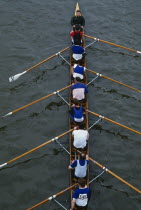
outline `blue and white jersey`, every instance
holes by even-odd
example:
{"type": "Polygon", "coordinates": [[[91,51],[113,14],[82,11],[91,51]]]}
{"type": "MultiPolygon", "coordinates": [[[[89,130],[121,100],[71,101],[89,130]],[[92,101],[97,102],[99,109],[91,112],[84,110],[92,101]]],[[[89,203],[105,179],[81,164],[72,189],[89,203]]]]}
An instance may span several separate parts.
{"type": "Polygon", "coordinates": [[[72,168],[75,168],[75,173],[74,173],[76,177],[83,178],[86,176],[87,170],[87,166],[89,162],[87,161],[89,160],[75,160],[71,165],[72,168]]]}
{"type": "Polygon", "coordinates": [[[82,122],[84,120],[83,113],[83,109],[81,105],[78,110],[76,107],[72,107],[74,114],[74,120],[77,122],[82,122]]]}
{"type": "Polygon", "coordinates": [[[76,200],[76,204],[79,206],[86,206],[88,202],[88,200],[90,196],[90,189],[88,188],[79,188],[81,189],[76,189],[72,197],[72,198],[76,200]]]}
{"type": "MultiPolygon", "coordinates": [[[[86,164],[89,164],[89,160],[84,160],[79,160],[79,164],[82,166],[83,166],[85,165],[85,161],[88,163],[86,164]]],[[[70,166],[73,168],[75,168],[77,165],[77,160],[75,160],[70,166]]]]}
{"type": "Polygon", "coordinates": [[[73,55],[71,56],[76,60],[81,60],[83,56],[84,51],[85,52],[83,47],[82,47],[78,45],[74,45],[71,47],[73,55]]]}
{"type": "Polygon", "coordinates": [[[74,66],[74,71],[73,76],[74,78],[79,77],[81,79],[83,79],[84,72],[86,68],[82,66],[80,66],[76,64],[74,66]]]}
{"type": "Polygon", "coordinates": [[[85,98],[85,93],[88,93],[88,89],[86,85],[82,83],[76,83],[72,85],[71,88],[73,91],[72,90],[73,98],[79,99],[77,100],[81,100],[85,98]]]}
{"type": "Polygon", "coordinates": [[[76,83],[72,85],[71,88],[72,89],[80,89],[81,88],[85,90],[85,93],[88,93],[88,89],[86,85],[82,83],[76,83]]]}
{"type": "Polygon", "coordinates": [[[72,53],[77,54],[83,54],[84,52],[84,48],[78,45],[74,45],[70,48],[72,49],[72,53]]]}

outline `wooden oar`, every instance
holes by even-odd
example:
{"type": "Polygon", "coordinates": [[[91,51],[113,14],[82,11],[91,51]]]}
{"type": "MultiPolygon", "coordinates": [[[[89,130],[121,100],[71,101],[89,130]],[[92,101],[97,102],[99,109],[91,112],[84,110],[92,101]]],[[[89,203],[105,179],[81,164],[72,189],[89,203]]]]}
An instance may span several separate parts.
{"type": "Polygon", "coordinates": [[[99,76],[103,78],[105,78],[116,83],[124,86],[128,88],[138,92],[141,93],[141,91],[130,86],[120,82],[109,77],[103,75],[92,70],[88,69],[85,69],[88,71],[99,76]]]}
{"type": "Polygon", "coordinates": [[[11,163],[29,154],[41,148],[46,145],[47,145],[52,142],[60,138],[73,131],[73,129],[71,129],[66,132],[62,134],[61,134],[58,136],[40,145],[30,150],[15,158],[10,160],[7,162],[0,165],[0,169],[9,164],[10,163],[11,163]]]}
{"type": "Polygon", "coordinates": [[[89,160],[93,162],[93,163],[97,165],[103,169],[106,169],[106,173],[107,172],[122,182],[127,185],[131,188],[135,190],[137,192],[141,194],[141,191],[126,181],[114,173],[108,169],[106,168],[102,165],[96,161],[89,157],[89,160]]]}
{"type": "Polygon", "coordinates": [[[133,132],[138,134],[141,135],[141,132],[135,130],[126,126],[112,120],[108,118],[103,116],[91,111],[87,110],[88,112],[94,115],[106,120],[112,123],[122,127],[133,132]]]}
{"type": "Polygon", "coordinates": [[[12,111],[1,117],[2,118],[7,117],[5,116],[9,116],[19,111],[23,110],[23,109],[36,103],[49,97],[57,93],[69,88],[70,87],[72,86],[70,85],[68,86],[63,88],[59,90],[56,91],[58,92],[54,92],[50,94],[36,100],[24,106],[12,111]]]}
{"type": "Polygon", "coordinates": [[[61,53],[65,51],[71,47],[68,47],[55,54],[46,59],[35,65],[23,72],[10,77],[9,80],[9,82],[11,82],[15,81],[21,76],[34,68],[44,63],[58,55],[58,53],[61,53]]]}
{"type": "Polygon", "coordinates": [[[75,184],[65,189],[54,195],[50,197],[35,205],[27,209],[30,210],[31,210],[38,207],[43,204],[53,199],[67,191],[71,189],[77,185],[78,184],[75,184]]]}
{"type": "MultiPolygon", "coordinates": [[[[88,157],[89,160],[93,162],[93,163],[97,165],[103,169],[107,170],[105,171],[109,173],[110,173],[110,174],[124,183],[139,193],[141,193],[141,191],[132,185],[127,182],[117,175],[111,171],[106,168],[102,165],[90,157],[88,157]]],[[[79,152],[81,155],[82,153],[82,152],[78,150],[76,151],[79,152]]]]}
{"type": "Polygon", "coordinates": [[[139,51],[132,49],[119,45],[109,42],[104,40],[98,39],[94,37],[90,36],[84,34],[84,36],[98,41],[112,45],[117,47],[125,49],[131,51],[141,54],[141,51],[139,51]]]}

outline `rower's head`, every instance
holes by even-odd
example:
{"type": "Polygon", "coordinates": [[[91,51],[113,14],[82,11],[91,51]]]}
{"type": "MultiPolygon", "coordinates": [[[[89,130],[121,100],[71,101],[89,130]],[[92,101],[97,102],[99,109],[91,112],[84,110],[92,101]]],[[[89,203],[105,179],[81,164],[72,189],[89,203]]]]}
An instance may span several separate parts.
{"type": "Polygon", "coordinates": [[[76,84],[78,81],[78,83],[82,81],[80,77],[76,77],[75,80],[76,84]]]}
{"type": "Polygon", "coordinates": [[[81,130],[85,129],[86,125],[84,122],[80,122],[79,125],[79,129],[83,129],[81,130]]]}
{"type": "Polygon", "coordinates": [[[76,16],[81,16],[81,11],[79,10],[76,11],[76,16]]]}
{"type": "Polygon", "coordinates": [[[81,104],[79,100],[75,98],[72,100],[72,103],[76,106],[81,106],[81,104]]]}
{"type": "Polygon", "coordinates": [[[85,160],[86,158],[86,154],[85,153],[81,153],[80,156],[80,160],[85,160]]]}
{"type": "Polygon", "coordinates": [[[83,188],[84,188],[86,184],[86,180],[82,178],[81,177],[78,181],[79,186],[83,188]]]}
{"type": "Polygon", "coordinates": [[[80,31],[81,30],[81,26],[78,24],[76,24],[75,27],[75,31],[80,31]]]}
{"type": "Polygon", "coordinates": [[[83,66],[83,62],[84,63],[82,59],[77,62],[80,66],[83,66]]]}

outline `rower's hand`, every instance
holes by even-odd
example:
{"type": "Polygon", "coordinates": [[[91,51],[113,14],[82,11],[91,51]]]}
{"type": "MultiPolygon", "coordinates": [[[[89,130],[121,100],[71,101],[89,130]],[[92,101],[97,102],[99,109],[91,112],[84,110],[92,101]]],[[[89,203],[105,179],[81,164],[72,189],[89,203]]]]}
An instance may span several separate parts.
{"type": "Polygon", "coordinates": [[[86,156],[86,160],[89,160],[89,158],[87,154],[86,156]]]}

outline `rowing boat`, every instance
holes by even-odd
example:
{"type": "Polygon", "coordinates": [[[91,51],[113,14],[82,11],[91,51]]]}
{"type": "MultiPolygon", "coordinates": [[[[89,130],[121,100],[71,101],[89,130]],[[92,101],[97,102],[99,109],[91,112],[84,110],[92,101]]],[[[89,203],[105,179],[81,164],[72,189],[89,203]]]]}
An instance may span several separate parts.
{"type": "MultiPolygon", "coordinates": [[[[71,164],[73,160],[79,159],[80,154],[73,145],[73,137],[71,133],[70,132],[69,138],[70,154],[70,162],[71,164]]],[[[71,75],[71,68],[74,66],[75,62],[74,57],[73,59],[72,54],[70,50],[70,81],[71,85],[73,83],[71,75]]],[[[74,178],[73,173],[74,172],[70,171],[70,184],[71,186],[75,184],[76,183],[76,179],[74,178]]],[[[85,110],[89,109],[88,108],[88,98],[86,95],[86,100],[81,103],[85,110]]],[[[86,125],[86,129],[88,129],[88,113],[86,112],[84,121],[86,125]]],[[[86,177],[87,187],[89,184],[89,170],[88,168],[86,177]]],[[[73,129],[75,125],[74,124],[71,119],[70,121],[69,119],[69,123],[70,129],[73,129]]],[[[85,71],[83,82],[86,86],[87,84],[87,76],[85,71]]],[[[89,151],[88,146],[88,142],[86,148],[84,148],[83,152],[88,155],[89,151]]],[[[72,106],[72,102],[73,98],[72,95],[72,91],[70,89],[70,103],[72,106]]],[[[82,45],[84,49],[85,47],[85,40],[84,35],[82,39],[82,45]]],[[[80,10],[79,5],[77,2],[75,10],[75,16],[77,10],[80,10]]],[[[83,66],[86,67],[86,57],[84,57],[83,60],[83,66]]],[[[75,189],[75,187],[71,189],[71,198],[72,200],[72,195],[75,189]]]]}
{"type": "MultiPolygon", "coordinates": [[[[44,146],[49,144],[55,141],[56,143],[58,138],[59,139],[67,134],[68,134],[73,130],[70,130],[65,132],[36,147],[0,165],[0,169],[25,156],[39,149],[44,146]]],[[[28,209],[30,210],[35,208],[49,201],[54,201],[65,209],[59,202],[54,199],[58,196],[69,190],[71,190],[71,200],[72,198],[72,194],[75,190],[74,185],[75,181],[73,178],[72,174],[70,174],[70,186],[63,190],[49,197],[43,201],[37,204],[30,208],[28,209]]],[[[141,194],[141,190],[138,189],[117,175],[107,168],[90,157],[89,156],[89,160],[96,165],[103,169],[103,172],[93,179],[92,181],[95,180],[105,172],[109,173],[111,175],[120,181],[140,194],[141,194]]],[[[32,102],[13,111],[12,111],[1,117],[1,119],[9,116],[28,107],[49,97],[59,93],[60,92],[69,88],[70,88],[71,84],[70,85],[50,94],[32,102]]],[[[109,122],[117,125],[121,127],[129,130],[140,135],[141,135],[141,132],[135,130],[119,123],[112,120],[99,114],[93,112],[89,110],[87,110],[89,113],[109,122]]],[[[26,72],[28,72],[34,68],[51,59],[55,57],[70,48],[68,47],[53,55],[39,63],[30,68],[22,73],[16,75],[11,78],[13,82],[16,80],[26,72]]],[[[75,149],[73,146],[73,139],[71,134],[70,137],[70,162],[75,159],[79,159],[79,153],[75,149]]],[[[91,70],[87,69],[87,71],[112,81],[129,88],[140,93],[141,93],[141,91],[111,78],[98,73],[91,70]]],[[[94,40],[106,43],[131,51],[141,54],[141,52],[139,51],[124,47],[120,45],[113,44],[113,43],[98,39],[87,35],[83,35],[86,37],[94,39],[94,40]]],[[[74,65],[74,61],[71,54],[70,55],[70,59],[71,67],[74,65]]],[[[86,97],[86,102],[82,104],[85,108],[86,110],[88,107],[88,101],[86,97]]],[[[88,128],[88,117],[86,114],[85,122],[87,126],[87,130],[88,128]]],[[[70,129],[74,128],[74,124],[70,122],[70,129]]],[[[85,151],[86,153],[87,155],[89,151],[88,145],[85,151]]],[[[87,84],[87,78],[85,74],[85,76],[84,83],[87,84]]],[[[79,5],[77,3],[75,11],[79,9],[79,5]]],[[[72,95],[70,91],[70,102],[71,104],[72,95]]],[[[89,181],[89,174],[88,172],[87,181],[87,185],[89,181]]],[[[85,47],[85,41],[83,37],[83,47],[85,47]]],[[[84,57],[84,64],[82,65],[86,66],[86,60],[84,57]]],[[[31,195],[31,201],[36,198],[31,195]]],[[[121,192],[121,189],[117,189],[115,190],[121,192]]],[[[128,191],[124,193],[126,194],[130,193],[128,191]]],[[[10,202],[5,204],[5,205],[9,204],[10,206],[10,202]]],[[[105,187],[107,186],[105,185],[101,185],[105,187]]],[[[11,167],[6,167],[8,168],[6,169],[11,168],[11,167]]],[[[56,166],[56,161],[54,165],[56,166]]],[[[16,164],[12,166],[13,168],[16,164]]],[[[65,151],[67,151],[64,147],[65,151]]],[[[45,190],[46,192],[46,188],[45,186],[45,190]]],[[[4,170],[2,173],[5,172],[4,170]]],[[[51,208],[46,207],[49,209],[51,208]]],[[[46,163],[45,166],[46,168],[46,163]]],[[[45,182],[46,184],[46,179],[45,182]]]]}

